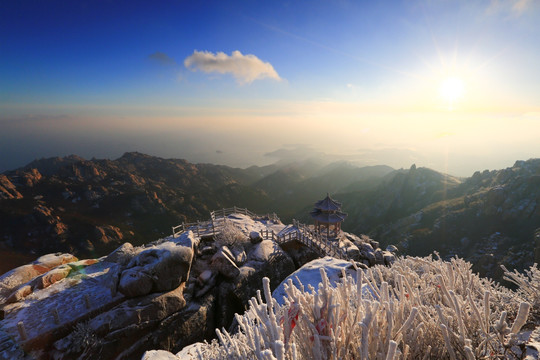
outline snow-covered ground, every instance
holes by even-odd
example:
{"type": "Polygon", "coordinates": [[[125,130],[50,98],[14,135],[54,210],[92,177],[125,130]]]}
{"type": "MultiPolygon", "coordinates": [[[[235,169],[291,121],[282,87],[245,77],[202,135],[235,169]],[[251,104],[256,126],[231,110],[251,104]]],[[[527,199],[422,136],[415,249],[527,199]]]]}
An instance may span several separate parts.
{"type": "Polygon", "coordinates": [[[233,223],[237,227],[242,230],[246,235],[253,231],[257,231],[259,232],[263,230],[265,231],[267,230],[271,231],[272,230],[277,234],[286,226],[280,223],[275,224],[273,221],[265,219],[252,219],[250,216],[241,214],[232,214],[227,217],[227,220],[233,223]]]}
{"type": "Polygon", "coordinates": [[[322,279],[320,271],[321,268],[325,270],[330,281],[333,286],[339,281],[342,275],[342,270],[345,270],[348,275],[355,276],[356,271],[352,267],[351,262],[333,258],[328,256],[323,258],[314,260],[306,264],[289,276],[273,291],[272,296],[282,306],[284,303],[283,297],[286,297],[285,286],[289,279],[292,279],[294,285],[299,288],[302,284],[307,291],[309,291],[308,285],[312,285],[315,290],[318,289],[318,284],[322,282],[322,279]]]}

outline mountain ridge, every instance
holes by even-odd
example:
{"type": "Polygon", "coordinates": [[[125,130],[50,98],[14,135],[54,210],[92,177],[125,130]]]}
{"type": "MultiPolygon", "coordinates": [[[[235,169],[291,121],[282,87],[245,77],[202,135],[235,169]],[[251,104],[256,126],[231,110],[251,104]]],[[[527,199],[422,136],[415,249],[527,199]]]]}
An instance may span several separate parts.
{"type": "Polygon", "coordinates": [[[98,159],[87,160],[74,155],[63,158],[38,159],[21,168],[0,174],[0,252],[10,259],[1,272],[28,260],[28,248],[33,256],[53,251],[67,251],[83,256],[93,253],[105,253],[126,240],[140,245],[150,238],[165,236],[173,225],[207,217],[209,210],[237,206],[248,208],[260,213],[276,212],[287,222],[294,218],[309,223],[312,204],[328,193],[343,203],[343,210],[350,215],[343,225],[345,231],[368,234],[383,244],[398,243],[404,254],[421,255],[438,250],[442,256],[458,255],[475,260],[478,270],[490,276],[500,275],[497,264],[528,266],[535,260],[535,250],[540,248],[534,241],[540,218],[539,207],[540,159],[518,160],[513,166],[506,169],[476,172],[470,178],[459,178],[422,167],[396,170],[386,166],[358,167],[346,162],[317,162],[312,158],[305,162],[300,161],[242,169],[210,164],[194,164],[182,159],[166,159],[135,152],[127,152],[116,160],[98,159]],[[483,256],[492,243],[497,243],[497,249],[506,249],[516,258],[510,261],[509,256],[483,256]],[[24,260],[14,260],[22,256],[24,260]]]}

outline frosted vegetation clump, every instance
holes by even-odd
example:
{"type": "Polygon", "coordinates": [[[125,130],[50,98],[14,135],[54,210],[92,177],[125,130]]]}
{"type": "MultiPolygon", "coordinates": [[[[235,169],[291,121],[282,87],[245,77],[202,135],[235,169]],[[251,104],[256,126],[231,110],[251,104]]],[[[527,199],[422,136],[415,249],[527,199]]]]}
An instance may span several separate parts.
{"type": "Polygon", "coordinates": [[[517,291],[520,296],[532,305],[533,313],[536,320],[540,322],[540,270],[537,264],[535,264],[528,270],[526,270],[524,274],[522,274],[516,271],[512,272],[508,271],[504,266],[501,266],[505,272],[504,279],[517,285],[518,287],[517,291]]]}
{"type": "Polygon", "coordinates": [[[217,247],[227,246],[232,248],[236,248],[244,246],[250,239],[236,226],[229,220],[225,219],[225,222],[221,230],[215,237],[215,243],[217,247]]]}
{"type": "Polygon", "coordinates": [[[250,300],[249,309],[243,316],[235,315],[241,330],[233,335],[223,330],[217,332],[219,340],[198,348],[198,359],[257,359],[261,360],[306,359],[379,359],[383,360],[420,359],[521,359],[524,340],[518,333],[530,319],[531,306],[538,307],[538,290],[532,290],[540,285],[539,270],[531,270],[528,276],[507,273],[521,288],[513,292],[471,272],[471,264],[457,258],[447,262],[429,257],[424,258],[408,257],[398,259],[392,267],[377,266],[366,270],[356,270],[356,278],[343,274],[342,280],[334,288],[322,269],[322,281],[316,291],[308,291],[301,284],[297,289],[289,279],[284,306],[280,306],[271,296],[269,280],[265,278],[263,282],[265,303],[260,292],[250,300]]]}

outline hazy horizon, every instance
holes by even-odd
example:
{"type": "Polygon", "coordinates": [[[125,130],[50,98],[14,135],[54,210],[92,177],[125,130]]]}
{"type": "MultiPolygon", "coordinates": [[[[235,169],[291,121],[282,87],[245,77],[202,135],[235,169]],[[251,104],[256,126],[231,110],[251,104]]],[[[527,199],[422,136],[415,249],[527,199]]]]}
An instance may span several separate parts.
{"type": "MultiPolygon", "coordinates": [[[[462,173],[457,172],[431,165],[423,158],[412,151],[404,151],[400,149],[382,149],[378,151],[359,151],[355,154],[336,154],[322,152],[305,145],[291,144],[266,153],[258,154],[252,154],[248,157],[242,157],[242,152],[229,154],[218,149],[214,154],[206,153],[186,153],[187,156],[172,156],[166,153],[160,154],[155,154],[135,149],[127,151],[122,151],[108,155],[98,156],[92,153],[75,153],[37,157],[11,167],[5,168],[0,167],[0,173],[23,167],[35,160],[76,155],[88,160],[93,159],[105,159],[114,160],[119,158],[127,152],[139,152],[147,155],[170,159],[183,159],[193,163],[208,163],[240,168],[247,168],[251,166],[262,166],[274,164],[284,164],[297,162],[317,160],[324,164],[339,162],[347,162],[359,167],[383,165],[389,166],[395,169],[407,169],[413,164],[419,167],[426,167],[447,174],[460,177],[470,177],[477,171],[505,169],[512,166],[517,160],[527,160],[531,158],[501,159],[487,167],[479,158],[478,162],[470,162],[471,169],[464,168],[462,173]]],[[[242,151],[243,147],[237,150],[242,151]]]]}
{"type": "Polygon", "coordinates": [[[129,151],[139,151],[150,155],[243,167],[268,164],[278,159],[264,155],[283,148],[302,151],[365,165],[386,165],[407,169],[412,163],[457,176],[470,176],[476,170],[508,168],[516,161],[540,157],[540,45],[540,2],[528,0],[457,1],[429,0],[384,2],[345,1],[251,2],[144,2],[61,1],[39,2],[25,0],[0,3],[0,172],[20,167],[35,159],[73,154],[88,158],[116,158],[129,151]]]}

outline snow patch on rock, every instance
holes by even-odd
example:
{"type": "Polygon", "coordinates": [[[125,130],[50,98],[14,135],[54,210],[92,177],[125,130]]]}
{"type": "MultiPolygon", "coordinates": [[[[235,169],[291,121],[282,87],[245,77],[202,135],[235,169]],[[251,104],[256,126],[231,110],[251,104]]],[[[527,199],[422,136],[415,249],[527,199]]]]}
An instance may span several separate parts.
{"type": "Polygon", "coordinates": [[[355,276],[356,273],[351,262],[327,256],[323,258],[314,260],[306,264],[286,278],[273,292],[272,297],[282,306],[284,303],[283,297],[286,297],[285,286],[289,279],[292,279],[293,283],[296,287],[301,287],[300,282],[308,292],[308,285],[312,285],[315,290],[318,288],[318,284],[322,282],[320,268],[324,269],[329,279],[332,286],[334,286],[341,278],[342,270],[346,271],[347,275],[355,276]]]}

